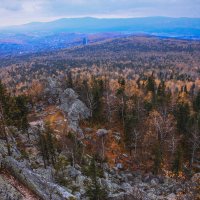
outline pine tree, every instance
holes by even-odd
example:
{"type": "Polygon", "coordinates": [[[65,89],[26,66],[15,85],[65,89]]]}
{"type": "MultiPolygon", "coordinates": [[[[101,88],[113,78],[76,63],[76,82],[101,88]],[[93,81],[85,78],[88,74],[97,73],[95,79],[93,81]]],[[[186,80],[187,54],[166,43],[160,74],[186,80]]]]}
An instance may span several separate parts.
{"type": "Polygon", "coordinates": [[[162,152],[160,144],[156,144],[156,147],[155,145],[153,153],[154,157],[154,163],[153,170],[154,174],[158,174],[161,168],[162,160],[163,159],[162,156],[162,152]]]}
{"type": "Polygon", "coordinates": [[[55,137],[53,131],[48,123],[47,125],[46,123],[46,141],[49,154],[50,159],[52,164],[55,165],[56,159],[56,154],[55,141],[55,137]]]}
{"type": "Polygon", "coordinates": [[[93,104],[94,105],[93,110],[93,119],[96,121],[101,121],[103,120],[102,116],[103,106],[103,102],[102,100],[104,88],[103,85],[103,81],[101,80],[99,80],[95,78],[93,78],[92,88],[93,104]]]}
{"type": "Polygon", "coordinates": [[[73,82],[71,69],[69,72],[68,70],[67,77],[67,87],[69,88],[73,88],[73,82]]]}
{"type": "Polygon", "coordinates": [[[200,112],[200,91],[198,91],[197,95],[194,100],[193,103],[194,110],[197,112],[200,112]]]}
{"type": "Polygon", "coordinates": [[[190,110],[189,105],[188,103],[184,103],[182,102],[177,104],[177,107],[174,114],[177,120],[177,128],[180,133],[187,134],[188,130],[188,125],[190,118],[190,110]]]}
{"type": "Polygon", "coordinates": [[[119,117],[121,121],[122,119],[122,124],[124,129],[125,129],[125,125],[126,109],[126,102],[125,87],[126,83],[124,78],[120,78],[118,81],[119,85],[119,87],[116,93],[117,97],[118,96],[120,100],[119,113],[119,117]]]}
{"type": "Polygon", "coordinates": [[[48,153],[46,143],[45,136],[41,133],[40,132],[38,144],[40,153],[42,157],[45,169],[46,169],[48,160],[48,153]]]}
{"type": "Polygon", "coordinates": [[[4,117],[5,123],[9,125],[11,121],[11,116],[10,118],[11,114],[10,110],[11,104],[11,98],[7,91],[5,86],[1,83],[1,80],[0,83],[0,100],[2,108],[2,112],[4,113],[4,117]]]}
{"type": "Polygon", "coordinates": [[[133,109],[132,112],[127,114],[125,118],[125,127],[124,131],[125,137],[125,143],[126,147],[130,152],[130,156],[131,154],[131,153],[134,147],[135,136],[134,132],[137,126],[138,120],[136,112],[133,109]]]}
{"type": "Polygon", "coordinates": [[[88,186],[86,193],[88,198],[91,200],[105,200],[107,196],[107,192],[106,192],[105,188],[102,188],[98,180],[99,174],[100,176],[100,171],[97,165],[95,158],[93,157],[89,166],[87,174],[91,178],[91,182],[88,186]]]}
{"type": "Polygon", "coordinates": [[[148,78],[146,84],[146,92],[148,93],[150,92],[152,96],[151,99],[151,101],[150,102],[146,102],[145,107],[147,111],[150,111],[155,107],[157,102],[155,101],[157,101],[156,96],[156,86],[155,77],[154,79],[153,75],[149,77],[148,78]]]}
{"type": "Polygon", "coordinates": [[[5,139],[7,148],[8,156],[11,156],[11,150],[8,138],[8,128],[7,126],[10,120],[9,117],[9,111],[10,105],[9,107],[10,97],[7,92],[5,87],[4,86],[0,80],[0,128],[1,132],[0,137],[3,137],[1,138],[5,139]]]}
{"type": "Polygon", "coordinates": [[[6,144],[8,153],[8,156],[11,156],[11,150],[10,145],[8,140],[8,136],[6,124],[5,120],[4,115],[3,107],[1,101],[0,102],[0,125],[1,133],[0,137],[1,136],[6,140],[6,144]]]}
{"type": "Polygon", "coordinates": [[[56,147],[55,142],[56,144],[56,139],[54,135],[53,131],[50,126],[48,122],[45,126],[45,130],[42,132],[40,132],[39,137],[38,145],[40,152],[41,155],[43,159],[44,165],[45,169],[46,167],[46,166],[50,164],[55,165],[56,159],[56,147]]]}
{"type": "Polygon", "coordinates": [[[154,79],[153,75],[149,77],[148,76],[146,87],[147,91],[149,91],[153,93],[155,96],[156,91],[156,87],[155,78],[154,79]]]}
{"type": "Polygon", "coordinates": [[[28,101],[27,97],[23,95],[15,96],[11,96],[7,91],[3,84],[0,81],[0,100],[2,107],[4,115],[5,123],[9,126],[15,126],[19,129],[25,131],[27,131],[28,127],[28,122],[27,118],[28,114],[28,110],[27,105],[28,101]]]}
{"type": "Polygon", "coordinates": [[[28,101],[27,97],[20,95],[22,96],[18,96],[14,98],[15,106],[16,110],[15,113],[16,111],[16,116],[18,116],[18,120],[16,120],[16,126],[20,129],[24,131],[27,131],[28,130],[28,126],[29,126],[27,118],[28,114],[28,109],[27,105],[28,101]]]}
{"type": "Polygon", "coordinates": [[[162,80],[158,87],[157,94],[157,103],[162,106],[163,106],[167,99],[166,100],[166,95],[165,88],[166,90],[165,84],[166,83],[162,80]]]}
{"type": "Polygon", "coordinates": [[[178,173],[182,171],[183,159],[183,153],[182,148],[183,147],[179,146],[175,155],[175,157],[172,170],[178,175],[178,173]]]}

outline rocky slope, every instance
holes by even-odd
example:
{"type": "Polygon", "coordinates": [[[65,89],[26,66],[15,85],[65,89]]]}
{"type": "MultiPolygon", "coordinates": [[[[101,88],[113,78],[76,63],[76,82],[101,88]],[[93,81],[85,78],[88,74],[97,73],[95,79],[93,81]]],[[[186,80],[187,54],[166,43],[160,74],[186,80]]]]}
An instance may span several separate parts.
{"type": "MultiPolygon", "coordinates": [[[[12,146],[13,157],[6,156],[6,149],[4,140],[0,140],[1,147],[0,150],[1,158],[0,158],[2,169],[10,173],[20,184],[24,185],[27,190],[36,194],[37,198],[31,197],[28,199],[40,199],[47,200],[52,199],[56,200],[69,199],[80,199],[87,200],[86,193],[87,186],[91,179],[85,175],[83,168],[78,165],[73,166],[67,165],[62,169],[61,174],[56,173],[54,169],[51,166],[46,169],[40,165],[35,166],[41,158],[39,154],[36,156],[27,158],[23,158],[20,152],[14,144],[12,146]],[[56,177],[62,177],[67,183],[67,185],[62,186],[57,183],[56,177]]],[[[108,191],[108,200],[135,200],[154,200],[158,199],[163,200],[173,200],[177,199],[192,200],[200,181],[200,174],[196,174],[191,180],[176,180],[172,178],[159,176],[155,176],[151,174],[144,174],[139,171],[135,172],[120,170],[116,168],[112,168],[105,164],[103,166],[103,176],[97,180],[108,191]]],[[[0,196],[2,200],[13,199],[11,200],[24,199],[24,193],[17,188],[13,187],[5,177],[1,175],[0,178],[0,186],[1,184],[0,196]]],[[[31,129],[34,130],[30,134],[29,146],[34,143],[35,137],[32,136],[37,133],[36,129],[31,129]]],[[[27,136],[23,135],[23,139],[27,136]]],[[[89,161],[89,154],[88,156],[88,163],[89,161]]]]}
{"type": "Polygon", "coordinates": [[[25,185],[39,197],[46,200],[51,199],[59,200],[64,199],[71,199],[76,198],[66,190],[60,186],[54,183],[48,181],[38,174],[34,173],[33,171],[29,169],[21,163],[11,157],[6,157],[6,158],[2,160],[2,167],[11,173],[14,177],[25,185]]]}
{"type": "Polygon", "coordinates": [[[73,131],[79,134],[82,138],[84,137],[83,132],[79,126],[79,121],[83,119],[87,119],[90,115],[90,111],[89,110],[83,102],[78,99],[78,96],[72,89],[68,88],[61,94],[60,95],[60,99],[61,103],[60,108],[64,113],[64,114],[68,120],[69,126],[73,131]]]}
{"type": "MultiPolygon", "coordinates": [[[[68,148],[59,152],[58,158],[65,163],[60,170],[51,164],[45,169],[42,158],[37,146],[39,135],[45,129],[42,122],[39,124],[32,123],[27,134],[23,133],[12,127],[8,127],[9,131],[8,139],[11,148],[12,156],[7,156],[6,140],[0,139],[0,162],[1,166],[0,185],[0,199],[5,200],[11,199],[12,200],[33,200],[37,199],[48,200],[88,200],[86,193],[88,186],[92,180],[85,172],[84,166],[67,162],[69,153],[68,148]],[[10,174],[5,176],[5,172],[10,174]],[[14,178],[9,178],[10,175],[14,178]]],[[[97,180],[101,187],[105,188],[108,195],[108,200],[186,200],[199,199],[200,174],[196,174],[190,179],[177,179],[164,176],[156,176],[150,173],[145,174],[140,171],[129,171],[118,165],[112,167],[105,163],[96,163],[102,167],[102,174],[97,180]]],[[[78,99],[78,95],[71,89],[67,89],[63,91],[56,91],[56,84],[52,83],[52,87],[51,91],[58,97],[60,102],[59,107],[64,113],[68,121],[70,128],[83,137],[83,133],[79,125],[80,120],[89,117],[89,109],[78,99]]],[[[102,138],[111,131],[102,128],[97,130],[96,135],[102,138]]],[[[86,152],[84,158],[85,165],[89,165],[91,158],[86,152]]],[[[92,130],[89,126],[86,130],[92,130]]]]}
{"type": "Polygon", "coordinates": [[[0,199],[7,199],[24,200],[39,200],[39,197],[38,197],[31,191],[25,186],[15,178],[12,176],[11,176],[9,172],[3,171],[0,175],[0,185],[3,186],[0,190],[0,199]]]}

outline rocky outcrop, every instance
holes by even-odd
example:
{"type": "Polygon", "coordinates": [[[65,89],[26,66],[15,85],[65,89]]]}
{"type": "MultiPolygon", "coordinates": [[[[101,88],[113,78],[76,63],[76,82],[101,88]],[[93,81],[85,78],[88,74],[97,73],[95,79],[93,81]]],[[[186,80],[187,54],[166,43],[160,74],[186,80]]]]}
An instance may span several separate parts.
{"type": "MultiPolygon", "coordinates": [[[[21,155],[18,149],[17,148],[15,138],[13,136],[9,136],[8,139],[10,147],[11,153],[14,158],[18,159],[22,156],[21,155]]],[[[5,140],[0,139],[0,164],[1,162],[1,161],[3,158],[4,157],[7,155],[8,155],[8,151],[7,147],[6,142],[5,140]]]]}
{"type": "MultiPolygon", "coordinates": [[[[185,189],[190,188],[191,184],[190,182],[187,183],[179,182],[173,179],[149,174],[142,175],[140,172],[134,173],[127,171],[117,171],[108,167],[104,167],[104,173],[103,177],[98,179],[101,186],[107,190],[109,200],[156,200],[154,199],[161,200],[172,200],[177,199],[177,197],[181,192],[184,196],[178,199],[183,199],[188,200],[193,199],[193,196],[186,194],[190,192],[185,189]]],[[[79,199],[87,200],[86,194],[87,186],[90,181],[90,178],[84,175],[81,171],[80,167],[76,168],[69,165],[65,167],[61,174],[67,181],[69,183],[68,188],[74,191],[74,195],[79,199]],[[73,190],[76,189],[76,192],[73,190]]],[[[192,179],[196,180],[197,175],[192,179]]]]}
{"type": "Polygon", "coordinates": [[[81,101],[78,98],[78,96],[75,91],[70,88],[67,88],[60,96],[60,101],[61,103],[60,108],[63,112],[68,120],[69,126],[69,128],[73,131],[77,133],[79,133],[80,136],[83,137],[83,132],[79,126],[79,121],[85,119],[86,119],[90,116],[90,112],[86,105],[81,101]]]}
{"type": "Polygon", "coordinates": [[[48,77],[47,81],[48,83],[48,84],[45,91],[47,93],[45,94],[50,94],[51,98],[54,97],[54,98],[58,96],[62,91],[60,86],[59,83],[59,82],[56,78],[48,77]]]}
{"type": "Polygon", "coordinates": [[[90,111],[87,107],[82,101],[78,99],[78,95],[77,94],[73,89],[69,88],[63,91],[61,88],[59,80],[56,78],[51,78],[49,77],[47,82],[47,86],[45,92],[46,95],[50,104],[55,103],[53,104],[58,104],[61,110],[64,114],[68,121],[69,129],[74,132],[79,134],[82,139],[83,135],[84,137],[82,129],[79,126],[79,121],[87,118],[90,117],[90,111]]]}
{"type": "Polygon", "coordinates": [[[109,171],[105,173],[104,178],[101,179],[101,183],[104,188],[106,188],[109,194],[109,200],[167,200],[174,200],[178,199],[183,200],[199,199],[199,174],[194,175],[191,180],[176,180],[172,178],[152,175],[151,173],[143,175],[139,172],[132,172],[124,171],[118,172],[114,170],[109,171]]]}
{"type": "Polygon", "coordinates": [[[10,184],[0,175],[0,199],[2,200],[6,200],[10,199],[13,200],[11,199],[18,200],[24,200],[24,199],[21,193],[15,188],[10,184]]]}
{"type": "Polygon", "coordinates": [[[64,188],[58,185],[48,181],[38,174],[34,173],[31,169],[29,169],[22,164],[11,157],[6,157],[6,158],[2,160],[2,166],[8,171],[18,180],[25,185],[38,196],[43,200],[47,200],[51,199],[56,200],[69,200],[76,199],[75,197],[64,188]]]}

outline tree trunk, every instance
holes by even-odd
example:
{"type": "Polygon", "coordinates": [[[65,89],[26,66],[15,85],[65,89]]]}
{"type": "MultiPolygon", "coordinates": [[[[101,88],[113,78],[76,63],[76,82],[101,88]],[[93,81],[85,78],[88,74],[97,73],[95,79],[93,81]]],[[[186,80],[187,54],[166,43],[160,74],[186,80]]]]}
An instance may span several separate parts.
{"type": "Polygon", "coordinates": [[[105,157],[105,153],[104,140],[104,136],[102,136],[102,156],[103,160],[105,157]]]}

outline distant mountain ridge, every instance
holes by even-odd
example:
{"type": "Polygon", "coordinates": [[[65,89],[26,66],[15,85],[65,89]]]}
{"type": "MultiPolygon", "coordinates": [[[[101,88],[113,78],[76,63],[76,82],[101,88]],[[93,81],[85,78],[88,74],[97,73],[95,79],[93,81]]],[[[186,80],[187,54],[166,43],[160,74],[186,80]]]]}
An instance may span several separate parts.
{"type": "Polygon", "coordinates": [[[180,18],[158,17],[132,18],[115,18],[111,19],[101,18],[103,19],[87,17],[85,18],[64,18],[49,22],[35,22],[23,25],[0,28],[0,57],[22,55],[32,53],[51,51],[83,45],[85,37],[89,42],[89,44],[110,39],[126,37],[132,35],[136,35],[155,36],[165,38],[173,38],[195,40],[200,40],[200,18],[180,18]]]}
{"type": "Polygon", "coordinates": [[[44,34],[49,32],[54,33],[66,32],[69,33],[84,33],[88,34],[91,33],[114,32],[122,33],[127,34],[146,34],[162,36],[178,37],[195,38],[200,38],[200,18],[181,18],[159,17],[155,17],[133,18],[96,18],[86,17],[84,18],[64,18],[49,22],[35,22],[18,26],[14,26],[0,29],[0,33],[2,32],[25,33],[37,33],[44,34]]]}

